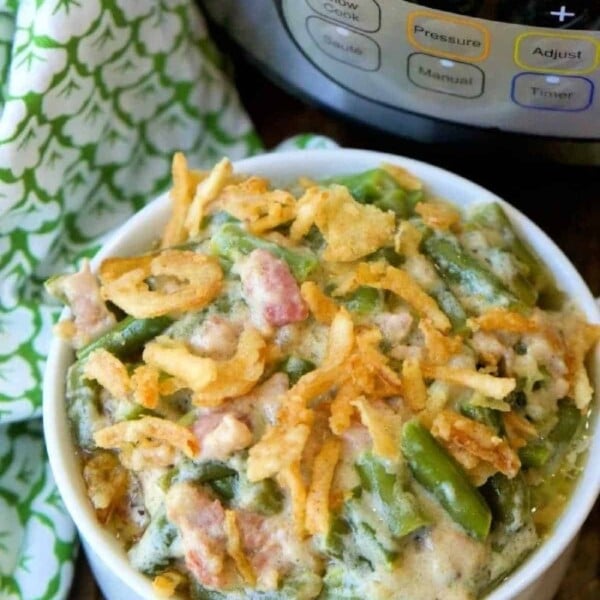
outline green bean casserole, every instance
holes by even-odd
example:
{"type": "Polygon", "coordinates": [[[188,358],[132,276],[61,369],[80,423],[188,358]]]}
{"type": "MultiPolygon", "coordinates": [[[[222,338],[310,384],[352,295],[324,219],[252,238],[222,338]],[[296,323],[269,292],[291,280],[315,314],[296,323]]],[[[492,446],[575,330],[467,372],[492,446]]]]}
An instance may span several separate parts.
{"type": "Polygon", "coordinates": [[[184,156],[178,152],[173,158],[172,212],[161,238],[142,256],[106,258],[94,274],[86,263],[79,272],[54,276],[45,287],[71,309],[55,330],[76,349],[66,384],[67,412],[79,452],[88,495],[100,523],[118,536],[132,565],[150,578],[157,596],[202,599],[462,599],[483,597],[545,540],[569,498],[585,452],[593,393],[584,362],[600,333],[563,294],[543,263],[520,237],[500,204],[490,203],[463,210],[429,193],[426,184],[395,164],[318,181],[302,178],[279,190],[263,177],[235,173],[227,158],[208,172],[189,170],[184,156]]]}

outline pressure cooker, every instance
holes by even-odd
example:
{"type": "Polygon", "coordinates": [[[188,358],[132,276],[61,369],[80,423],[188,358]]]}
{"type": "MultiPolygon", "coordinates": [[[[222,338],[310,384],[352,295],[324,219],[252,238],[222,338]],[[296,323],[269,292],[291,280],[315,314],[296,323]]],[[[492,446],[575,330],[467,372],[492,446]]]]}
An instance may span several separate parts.
{"type": "Polygon", "coordinates": [[[399,136],[432,143],[463,142],[494,144],[496,140],[514,140],[516,146],[566,162],[600,163],[600,0],[506,0],[438,0],[419,2],[394,0],[205,0],[200,3],[210,20],[244,50],[247,56],[266,74],[289,91],[363,124],[399,136]]]}

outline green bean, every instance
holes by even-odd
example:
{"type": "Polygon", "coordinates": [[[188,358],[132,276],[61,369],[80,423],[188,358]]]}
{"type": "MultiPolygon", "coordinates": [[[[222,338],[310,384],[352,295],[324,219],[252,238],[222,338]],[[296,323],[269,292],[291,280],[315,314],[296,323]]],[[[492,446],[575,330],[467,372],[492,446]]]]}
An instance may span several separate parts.
{"type": "Polygon", "coordinates": [[[254,249],[263,249],[271,253],[287,263],[297,280],[303,281],[318,267],[318,261],[316,256],[309,252],[302,252],[288,249],[273,242],[255,236],[247,232],[234,223],[225,223],[216,230],[211,239],[211,246],[214,253],[228,260],[235,261],[236,256],[240,253],[244,255],[251,253],[254,249]]]}
{"type": "Polygon", "coordinates": [[[546,440],[536,440],[531,442],[519,449],[518,454],[522,467],[527,468],[539,468],[545,465],[553,454],[553,448],[546,440]]]}
{"type": "Polygon", "coordinates": [[[214,460],[207,460],[199,462],[184,459],[178,466],[173,468],[162,477],[159,484],[164,491],[176,482],[189,481],[208,485],[219,498],[225,501],[231,501],[239,507],[266,515],[270,515],[280,512],[283,507],[283,496],[280,489],[273,479],[269,478],[255,483],[248,480],[243,466],[239,471],[220,461],[214,460]]]}
{"type": "Polygon", "coordinates": [[[548,435],[548,439],[555,444],[566,444],[570,442],[576,434],[579,427],[583,420],[583,415],[570,399],[564,399],[558,402],[558,419],[557,423],[548,435]]]}
{"type": "Polygon", "coordinates": [[[321,577],[315,573],[306,570],[287,577],[277,590],[253,590],[249,593],[242,588],[235,588],[224,592],[220,592],[203,587],[195,578],[190,578],[190,586],[189,595],[192,600],[239,600],[243,598],[250,598],[254,600],[296,600],[300,598],[316,598],[322,586],[321,577]]]}
{"type": "Polygon", "coordinates": [[[415,205],[422,197],[422,191],[405,191],[394,178],[384,169],[373,169],[361,173],[334,177],[324,181],[326,185],[336,184],[346,186],[354,199],[361,203],[374,205],[383,210],[392,210],[399,218],[406,219],[413,213],[415,205]]]}
{"type": "MultiPolygon", "coordinates": [[[[539,301],[543,308],[553,309],[559,309],[564,300],[564,294],[558,290],[554,281],[547,268],[535,253],[523,241],[517,233],[502,207],[497,203],[489,203],[475,210],[469,219],[472,224],[489,228],[499,233],[504,243],[504,247],[517,259],[522,268],[525,278],[533,289],[540,292],[539,301]]],[[[524,291],[525,287],[520,289],[524,291]]]]}
{"type": "Polygon", "coordinates": [[[319,600],[363,600],[363,595],[356,589],[357,585],[352,579],[356,572],[355,570],[347,571],[342,565],[330,564],[323,579],[323,589],[320,595],[318,596],[319,600]]]}
{"type": "Polygon", "coordinates": [[[400,538],[429,523],[421,514],[414,498],[409,492],[403,489],[399,476],[395,473],[388,472],[381,460],[369,453],[365,453],[360,457],[355,466],[364,489],[372,494],[378,499],[384,521],[394,537],[400,538]]]}
{"type": "Polygon", "coordinates": [[[339,515],[331,517],[330,527],[324,539],[324,549],[327,554],[342,559],[344,551],[346,547],[346,538],[351,533],[351,529],[347,521],[339,515]]]}
{"type": "Polygon", "coordinates": [[[282,362],[277,370],[286,373],[288,376],[290,386],[294,385],[302,376],[316,368],[316,366],[312,361],[293,355],[288,357],[282,362]]]}
{"type": "Polygon", "coordinates": [[[341,303],[351,312],[363,315],[369,314],[375,311],[381,311],[383,304],[382,295],[381,291],[371,287],[365,286],[359,286],[356,290],[345,296],[341,299],[341,303]]]}
{"type": "Polygon", "coordinates": [[[235,218],[229,213],[225,211],[218,211],[214,213],[209,215],[205,215],[202,219],[201,225],[201,229],[205,229],[209,227],[217,227],[225,223],[240,223],[239,219],[235,218]]]}
{"type": "Polygon", "coordinates": [[[397,267],[401,266],[404,261],[404,257],[400,254],[395,251],[393,247],[383,247],[367,256],[365,260],[374,262],[383,260],[392,266],[397,267]]]}
{"type": "Polygon", "coordinates": [[[548,434],[546,439],[538,439],[530,442],[525,446],[519,450],[519,457],[523,466],[529,468],[540,468],[544,466],[566,446],[567,446],[576,434],[583,419],[582,414],[572,402],[568,399],[564,399],[558,402],[557,423],[548,434]]]}
{"type": "Polygon", "coordinates": [[[470,217],[470,222],[481,225],[495,230],[500,233],[505,245],[526,268],[532,282],[536,288],[540,287],[540,283],[544,281],[549,277],[545,267],[539,259],[523,242],[518,236],[515,230],[503,209],[498,203],[488,203],[478,208],[470,217]]]}
{"type": "Polygon", "coordinates": [[[460,411],[463,415],[488,426],[498,434],[503,433],[503,424],[501,415],[499,411],[486,407],[473,405],[469,403],[465,403],[460,407],[460,411]]]}
{"type": "Polygon", "coordinates": [[[456,241],[446,237],[431,235],[422,241],[422,251],[432,260],[444,279],[451,285],[459,286],[463,295],[478,296],[489,305],[517,309],[522,309],[522,304],[500,279],[476,259],[467,253],[456,241]]]}
{"type": "Polygon", "coordinates": [[[127,316],[108,331],[79,350],[76,355],[79,360],[83,359],[96,349],[104,349],[118,357],[130,355],[140,350],[145,342],[157,336],[169,326],[173,321],[170,317],[164,316],[146,319],[137,319],[131,316],[127,316]]]}
{"type": "Polygon", "coordinates": [[[215,494],[223,501],[231,501],[235,497],[235,493],[237,482],[237,475],[232,475],[226,477],[209,481],[208,484],[215,494]]]}
{"type": "Polygon", "coordinates": [[[67,414],[74,436],[81,448],[91,450],[96,447],[93,437],[95,426],[102,418],[100,404],[100,388],[96,382],[83,377],[83,366],[82,362],[76,362],[69,367],[67,375],[66,391],[65,395],[67,414]]]}
{"type": "Polygon", "coordinates": [[[472,486],[465,473],[437,442],[429,432],[416,420],[410,420],[403,426],[402,437],[402,451],[416,480],[435,496],[454,521],[462,527],[473,537],[483,541],[489,533],[491,522],[491,514],[490,509],[477,489],[472,486]]]}
{"type": "Polygon", "coordinates": [[[142,536],[128,551],[128,556],[131,563],[137,570],[149,575],[153,575],[166,568],[174,557],[174,550],[173,545],[178,535],[176,527],[168,521],[163,508],[154,516],[146,528],[142,536]]]}
{"type": "Polygon", "coordinates": [[[235,490],[235,497],[234,501],[239,507],[265,515],[271,515],[279,513],[283,507],[283,495],[278,485],[271,477],[257,482],[250,482],[246,476],[246,469],[242,468],[238,474],[235,490]]]}
{"type": "Polygon", "coordinates": [[[352,498],[345,503],[344,512],[347,522],[352,532],[353,544],[356,554],[371,563],[384,564],[390,567],[399,556],[399,547],[396,541],[384,533],[378,526],[378,516],[373,514],[358,498],[352,498]]]}
{"type": "Polygon", "coordinates": [[[435,299],[438,304],[440,309],[444,312],[449,319],[454,333],[463,334],[469,331],[467,324],[467,316],[464,309],[453,292],[440,279],[440,284],[436,285],[429,293],[435,299]]]}
{"type": "Polygon", "coordinates": [[[501,473],[497,473],[490,477],[482,488],[482,492],[491,508],[494,522],[494,528],[500,527],[508,533],[517,531],[531,521],[530,502],[527,486],[520,472],[516,477],[510,479],[501,473]]]}
{"type": "Polygon", "coordinates": [[[165,489],[176,483],[186,481],[193,481],[199,483],[206,483],[236,475],[238,472],[220,461],[212,460],[197,462],[187,459],[183,459],[178,466],[173,468],[164,475],[165,480],[163,484],[165,489]]]}

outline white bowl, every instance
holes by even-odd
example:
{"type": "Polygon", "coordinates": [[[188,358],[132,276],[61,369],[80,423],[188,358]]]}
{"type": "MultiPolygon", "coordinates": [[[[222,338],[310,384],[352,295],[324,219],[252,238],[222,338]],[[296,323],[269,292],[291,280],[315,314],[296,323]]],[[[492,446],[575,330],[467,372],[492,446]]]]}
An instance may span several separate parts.
{"type": "MultiPolygon", "coordinates": [[[[600,312],[591,293],[574,267],[558,247],[534,224],[523,214],[487,190],[468,180],[440,168],[404,157],[370,151],[349,149],[294,151],[262,155],[235,163],[236,172],[263,175],[280,184],[291,183],[301,174],[316,179],[337,174],[356,172],[390,162],[405,167],[424,181],[431,192],[461,206],[482,202],[501,202],[515,226],[538,254],[543,257],[564,291],[574,299],[590,321],[600,323],[600,312]]],[[[64,392],[66,371],[73,359],[73,353],[65,342],[55,339],[51,346],[45,371],[43,413],[45,436],[51,468],[63,500],[79,531],[98,582],[108,600],[154,598],[149,579],[138,572],[128,563],[126,555],[115,538],[99,525],[87,496],[65,411],[64,392]]],[[[565,570],[579,530],[591,510],[600,491],[600,471],[592,461],[588,461],[566,509],[556,525],[553,533],[507,580],[489,595],[488,600],[530,599],[549,600],[554,594],[565,570]]],[[[166,193],[148,205],[116,231],[92,262],[95,267],[105,257],[138,253],[147,249],[158,236],[168,218],[172,206],[166,193]]],[[[594,433],[588,456],[600,456],[600,413],[595,409],[592,426],[594,433]]],[[[600,348],[596,348],[592,360],[592,377],[597,397],[600,390],[600,348]]]]}

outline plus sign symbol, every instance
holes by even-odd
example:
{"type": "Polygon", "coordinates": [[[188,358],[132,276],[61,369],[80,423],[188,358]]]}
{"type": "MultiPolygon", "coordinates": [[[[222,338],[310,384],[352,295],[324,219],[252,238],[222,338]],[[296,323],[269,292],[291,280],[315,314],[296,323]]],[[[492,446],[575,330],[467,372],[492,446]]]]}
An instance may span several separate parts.
{"type": "Polygon", "coordinates": [[[544,10],[544,16],[540,15],[540,20],[539,25],[550,27],[576,29],[578,28],[585,29],[590,17],[590,8],[598,3],[593,0],[590,2],[583,2],[579,0],[563,0],[559,2],[554,1],[538,3],[545,5],[544,10]]]}
{"type": "Polygon", "coordinates": [[[505,0],[498,5],[498,20],[532,26],[569,29],[595,29],[600,11],[600,0],[505,0]]]}
{"type": "Polygon", "coordinates": [[[569,12],[565,5],[561,5],[559,10],[550,11],[550,15],[556,17],[560,23],[564,23],[568,19],[570,20],[571,18],[576,16],[576,12],[569,12]]]}

